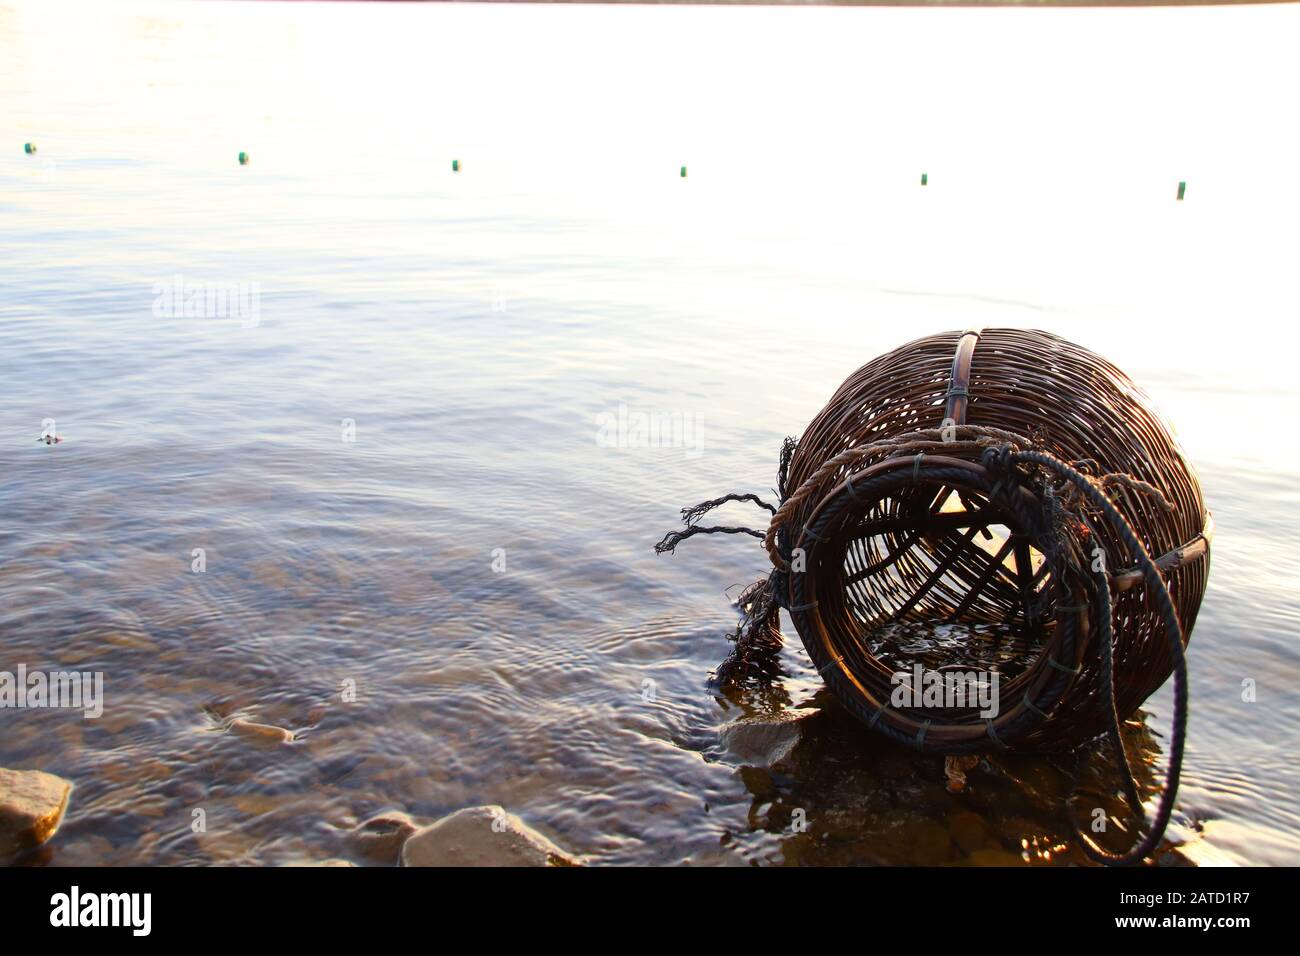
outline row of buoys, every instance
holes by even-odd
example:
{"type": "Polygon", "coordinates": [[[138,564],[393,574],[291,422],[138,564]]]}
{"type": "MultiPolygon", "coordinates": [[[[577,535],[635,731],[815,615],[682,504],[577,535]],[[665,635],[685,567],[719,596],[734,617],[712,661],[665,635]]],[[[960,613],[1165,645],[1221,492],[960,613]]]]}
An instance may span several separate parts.
{"type": "MultiPolygon", "coordinates": [[[[1181,180],[1178,184],[1176,199],[1183,202],[1185,196],[1186,182],[1181,180]]],[[[30,156],[38,151],[35,143],[28,142],[24,144],[24,152],[30,156]]],[[[247,152],[241,151],[238,155],[238,161],[240,165],[249,165],[250,158],[247,152]]],[[[928,172],[921,172],[920,186],[928,186],[928,172]]],[[[460,172],[460,159],[453,159],[451,166],[453,172],[460,172]]],[[[687,168],[684,164],[680,169],[680,178],[687,178],[688,172],[687,168]]]]}
{"type": "MultiPolygon", "coordinates": [[[[1179,202],[1184,200],[1186,185],[1186,181],[1180,181],[1178,185],[1176,198],[1179,202]]],[[[920,179],[920,186],[928,186],[928,173],[922,172],[920,179]]],[[[685,168],[683,167],[682,175],[685,176],[685,168]]]]}

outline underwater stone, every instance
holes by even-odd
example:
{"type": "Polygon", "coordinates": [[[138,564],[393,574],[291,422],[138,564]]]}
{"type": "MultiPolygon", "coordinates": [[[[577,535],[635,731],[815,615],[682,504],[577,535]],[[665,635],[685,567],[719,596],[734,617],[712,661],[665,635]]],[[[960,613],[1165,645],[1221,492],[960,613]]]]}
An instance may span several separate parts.
{"type": "Polygon", "coordinates": [[[520,867],[577,866],[579,862],[517,817],[506,813],[500,806],[479,806],[460,810],[414,833],[401,847],[401,866],[477,866],[520,867]]]}
{"type": "Polygon", "coordinates": [[[270,743],[286,743],[294,740],[294,733],[286,729],[266,724],[259,723],[238,718],[230,723],[228,730],[237,735],[270,743]]]}

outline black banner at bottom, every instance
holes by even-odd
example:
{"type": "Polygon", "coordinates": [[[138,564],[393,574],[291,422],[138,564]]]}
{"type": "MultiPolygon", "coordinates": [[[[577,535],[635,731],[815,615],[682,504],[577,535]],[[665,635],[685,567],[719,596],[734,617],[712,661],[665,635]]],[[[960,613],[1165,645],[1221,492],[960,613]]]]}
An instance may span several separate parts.
{"type": "Polygon", "coordinates": [[[647,942],[682,939],[658,934],[677,929],[799,937],[833,920],[846,930],[898,932],[920,941],[951,933],[973,945],[987,932],[991,946],[1010,933],[1024,939],[1117,937],[1143,932],[1182,938],[1193,932],[1224,942],[1257,928],[1283,930],[1293,872],[1275,869],[1152,868],[1121,870],[1077,869],[644,869],[584,868],[537,870],[355,869],[103,869],[15,868],[0,870],[0,913],[7,943],[32,935],[77,936],[81,944],[95,936],[132,945],[138,941],[281,944],[375,943],[394,934],[481,932],[542,939],[644,937],[647,942]]]}

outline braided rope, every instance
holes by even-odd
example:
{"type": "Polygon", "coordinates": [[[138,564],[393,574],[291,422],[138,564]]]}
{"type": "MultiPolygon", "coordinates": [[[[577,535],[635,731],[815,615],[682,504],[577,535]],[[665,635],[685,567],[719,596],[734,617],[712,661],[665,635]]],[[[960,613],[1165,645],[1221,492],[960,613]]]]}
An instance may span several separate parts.
{"type": "MultiPolygon", "coordinates": [[[[1114,854],[1097,845],[1072,821],[1077,839],[1088,857],[1107,865],[1127,865],[1141,861],[1157,847],[1164,834],[1171,816],[1178,789],[1185,743],[1188,707],[1187,671],[1183,630],[1169,590],[1154,561],[1124,516],[1107,496],[1097,481],[1070,465],[1044,452],[1023,451],[1010,454],[1013,460],[1035,464],[1069,480],[1110,522],[1137,560],[1148,588],[1148,593],[1164,623],[1174,664],[1174,709],[1166,777],[1154,820],[1146,836],[1124,854],[1114,854]]],[[[1115,692],[1112,671],[1107,682],[1113,712],[1115,692]]],[[[1119,759],[1124,762],[1125,776],[1129,773],[1126,753],[1120,740],[1119,759]]],[[[1109,613],[1106,614],[1104,646],[1109,647],[1109,613]]],[[[1105,592],[1105,609],[1109,611],[1110,599],[1108,589],[1098,589],[1105,592]]],[[[1129,797],[1131,801],[1137,801],[1136,786],[1131,786],[1129,797]]],[[[1109,660],[1110,654],[1103,650],[1103,665],[1109,660]]],[[[1114,712],[1114,718],[1118,737],[1118,714],[1114,712]]]]}

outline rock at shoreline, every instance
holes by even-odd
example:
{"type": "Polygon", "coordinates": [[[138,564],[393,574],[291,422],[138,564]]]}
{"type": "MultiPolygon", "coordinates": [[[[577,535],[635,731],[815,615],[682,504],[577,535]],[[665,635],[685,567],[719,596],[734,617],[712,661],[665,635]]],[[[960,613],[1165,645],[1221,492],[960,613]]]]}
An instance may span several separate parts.
{"type": "Polygon", "coordinates": [[[515,816],[508,814],[499,806],[482,806],[463,809],[417,831],[406,840],[401,849],[401,866],[489,866],[508,867],[577,866],[578,861],[515,816]]]}
{"type": "Polygon", "coordinates": [[[268,743],[282,743],[293,742],[295,734],[287,729],[237,718],[230,723],[227,729],[232,733],[248,738],[268,743]]]}
{"type": "Polygon", "coordinates": [[[720,732],[721,743],[744,765],[758,767],[771,767],[789,759],[800,739],[801,733],[798,719],[745,719],[726,725],[720,732]]]}
{"type": "Polygon", "coordinates": [[[63,778],[40,771],[18,771],[0,768],[0,857],[44,843],[55,833],[65,812],[72,784],[63,778]]]}
{"type": "Polygon", "coordinates": [[[368,859],[391,865],[399,861],[403,844],[420,829],[418,824],[405,813],[394,811],[379,814],[362,822],[349,833],[348,843],[355,851],[368,859]]]}

